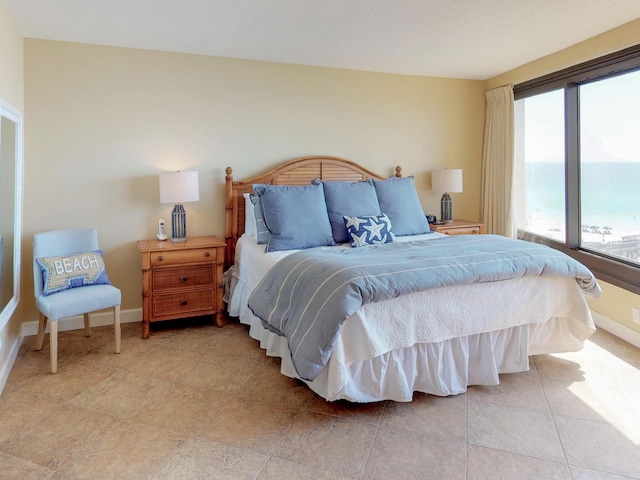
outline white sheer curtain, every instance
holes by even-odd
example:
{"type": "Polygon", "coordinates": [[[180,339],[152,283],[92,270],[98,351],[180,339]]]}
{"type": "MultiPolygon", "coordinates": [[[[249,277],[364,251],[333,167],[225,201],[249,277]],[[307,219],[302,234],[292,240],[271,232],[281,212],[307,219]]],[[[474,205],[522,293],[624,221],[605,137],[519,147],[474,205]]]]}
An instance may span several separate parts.
{"type": "Polygon", "coordinates": [[[512,237],[516,236],[514,213],[513,186],[514,158],[514,99],[512,86],[508,85],[485,92],[486,102],[486,109],[483,156],[481,198],[481,214],[484,222],[487,226],[487,233],[497,234],[512,237]]]}

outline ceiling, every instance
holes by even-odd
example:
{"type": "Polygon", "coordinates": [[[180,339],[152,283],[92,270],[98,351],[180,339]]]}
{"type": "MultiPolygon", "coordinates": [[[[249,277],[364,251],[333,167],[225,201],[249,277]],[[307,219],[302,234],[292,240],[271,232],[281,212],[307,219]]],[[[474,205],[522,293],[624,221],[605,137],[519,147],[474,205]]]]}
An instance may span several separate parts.
{"type": "Polygon", "coordinates": [[[604,32],[640,17],[640,0],[1,0],[23,37],[196,54],[391,73],[484,80],[604,32]]]}

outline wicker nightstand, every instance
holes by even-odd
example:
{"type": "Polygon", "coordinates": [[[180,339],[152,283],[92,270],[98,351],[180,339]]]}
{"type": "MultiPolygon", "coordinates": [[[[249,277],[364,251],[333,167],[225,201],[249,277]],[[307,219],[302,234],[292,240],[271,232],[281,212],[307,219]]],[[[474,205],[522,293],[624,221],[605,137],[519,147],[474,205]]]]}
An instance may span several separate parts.
{"type": "Polygon", "coordinates": [[[142,256],[143,288],[143,305],[142,338],[148,338],[150,322],[176,319],[207,315],[214,315],[216,323],[219,327],[223,326],[222,309],[223,283],[222,279],[225,247],[225,242],[214,236],[188,238],[185,242],[175,243],[170,241],[144,240],[137,241],[137,247],[142,256]]]}

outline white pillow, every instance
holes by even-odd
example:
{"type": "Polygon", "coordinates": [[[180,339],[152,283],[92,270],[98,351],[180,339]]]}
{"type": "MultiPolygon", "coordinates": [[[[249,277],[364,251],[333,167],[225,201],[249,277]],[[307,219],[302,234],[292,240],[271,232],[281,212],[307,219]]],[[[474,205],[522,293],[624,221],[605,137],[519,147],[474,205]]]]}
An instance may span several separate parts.
{"type": "Polygon", "coordinates": [[[251,237],[257,238],[257,232],[256,219],[254,209],[254,205],[250,198],[250,193],[244,193],[245,207],[245,230],[244,234],[251,237]]]}

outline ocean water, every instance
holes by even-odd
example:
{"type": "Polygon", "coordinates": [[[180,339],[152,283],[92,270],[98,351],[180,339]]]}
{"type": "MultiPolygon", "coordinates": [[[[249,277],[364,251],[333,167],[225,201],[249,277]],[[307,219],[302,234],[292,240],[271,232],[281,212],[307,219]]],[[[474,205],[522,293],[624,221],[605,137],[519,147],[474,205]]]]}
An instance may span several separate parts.
{"type": "MultiPolygon", "coordinates": [[[[640,234],[640,162],[597,162],[581,164],[581,225],[610,227],[616,236],[636,234],[640,234]]],[[[530,223],[558,224],[564,231],[564,164],[559,162],[526,162],[526,193],[527,211],[530,223]]]]}

